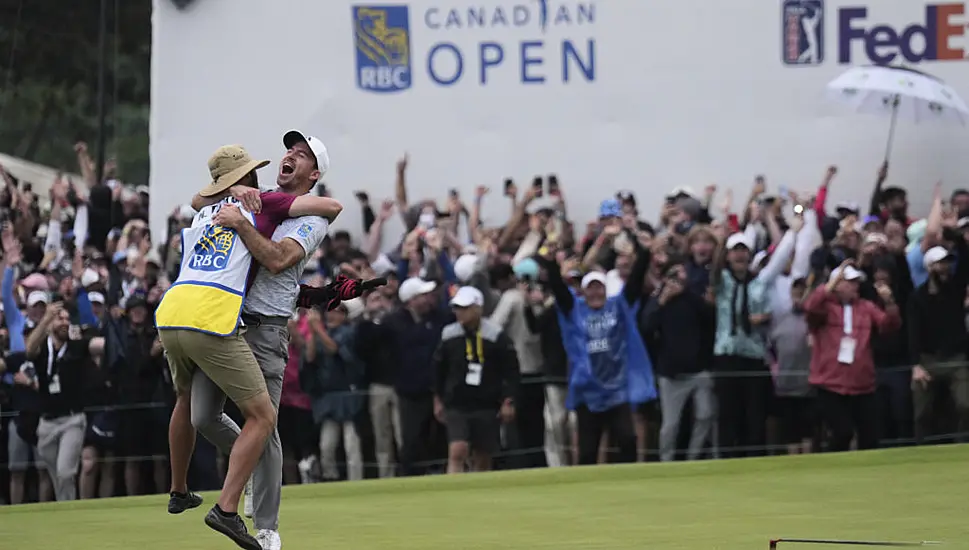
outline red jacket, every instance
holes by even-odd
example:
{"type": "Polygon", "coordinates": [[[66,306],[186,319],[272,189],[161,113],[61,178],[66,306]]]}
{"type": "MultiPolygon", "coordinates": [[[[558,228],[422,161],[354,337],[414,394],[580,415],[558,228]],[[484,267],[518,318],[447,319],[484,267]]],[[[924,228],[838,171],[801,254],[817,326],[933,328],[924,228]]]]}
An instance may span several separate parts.
{"type": "Polygon", "coordinates": [[[871,346],[872,329],[876,329],[882,333],[897,331],[901,326],[901,318],[897,305],[892,305],[883,310],[869,300],[859,299],[852,304],[852,331],[850,336],[855,340],[854,363],[842,364],[837,360],[844,333],[844,307],[838,298],[820,286],[804,301],[804,308],[807,315],[813,342],[809,381],[813,385],[834,393],[845,395],[856,395],[873,393],[877,386],[875,369],[871,346]]]}

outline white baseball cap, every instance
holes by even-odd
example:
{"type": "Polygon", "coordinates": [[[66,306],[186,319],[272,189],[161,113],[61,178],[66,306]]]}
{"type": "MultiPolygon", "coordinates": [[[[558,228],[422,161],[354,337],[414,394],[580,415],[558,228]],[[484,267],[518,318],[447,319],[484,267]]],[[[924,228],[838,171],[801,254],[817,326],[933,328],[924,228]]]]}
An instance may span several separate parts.
{"type": "Polygon", "coordinates": [[[744,246],[749,250],[753,250],[754,246],[753,244],[746,234],[737,232],[729,236],[726,242],[726,250],[732,250],[739,246],[744,246]]]}
{"type": "Polygon", "coordinates": [[[484,306],[484,296],[477,288],[469,286],[464,286],[458,289],[458,290],[450,301],[450,306],[462,308],[472,306],[484,306]]]}
{"type": "Polygon", "coordinates": [[[478,261],[477,255],[472,254],[463,254],[456,259],[453,265],[453,269],[456,277],[460,282],[468,282],[474,274],[478,261]]]}
{"type": "Polygon", "coordinates": [[[436,289],[437,285],[434,281],[426,281],[418,277],[411,277],[401,283],[398,290],[398,296],[401,302],[405,304],[417,296],[431,292],[436,289]]]}
{"type": "Polygon", "coordinates": [[[934,264],[944,260],[950,258],[951,254],[948,249],[940,246],[932,247],[924,254],[923,261],[924,268],[927,268],[934,264]]]}
{"type": "Polygon", "coordinates": [[[829,281],[834,281],[843,270],[844,274],[841,278],[847,281],[864,281],[866,278],[865,273],[850,265],[843,268],[840,266],[834,269],[830,275],[829,281]]]}
{"type": "Polygon", "coordinates": [[[97,304],[105,305],[105,297],[102,293],[98,292],[89,292],[88,297],[89,301],[93,304],[97,303],[97,304]]]}
{"type": "Polygon", "coordinates": [[[592,272],[588,273],[582,278],[580,288],[585,289],[593,283],[599,283],[606,287],[607,279],[604,273],[597,271],[592,272]]]}
{"type": "Polygon", "coordinates": [[[39,303],[43,303],[45,304],[49,303],[49,298],[47,292],[43,291],[34,291],[28,294],[27,301],[27,306],[31,307],[39,303]]]}
{"type": "Polygon", "coordinates": [[[881,233],[872,232],[867,235],[864,240],[864,245],[870,244],[888,245],[888,240],[887,236],[881,233]]]}
{"type": "Polygon", "coordinates": [[[308,136],[297,130],[291,130],[284,135],[283,140],[284,145],[288,150],[297,143],[302,142],[306,143],[315,156],[317,167],[320,173],[320,178],[322,178],[328,170],[330,163],[327,150],[322,141],[313,136],[308,136]]]}

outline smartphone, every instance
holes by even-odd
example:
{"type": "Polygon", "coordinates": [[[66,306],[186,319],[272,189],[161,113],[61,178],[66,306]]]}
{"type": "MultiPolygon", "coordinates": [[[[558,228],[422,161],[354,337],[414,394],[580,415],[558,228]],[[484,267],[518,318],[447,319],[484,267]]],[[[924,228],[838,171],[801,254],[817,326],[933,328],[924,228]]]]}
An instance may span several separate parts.
{"type": "Polygon", "coordinates": [[[557,175],[552,174],[547,177],[548,185],[548,191],[550,195],[555,196],[559,195],[560,191],[559,190],[559,185],[557,179],[557,175]]]}
{"type": "Polygon", "coordinates": [[[358,201],[363,202],[369,202],[369,197],[367,193],[363,191],[358,191],[354,194],[358,201]]]}
{"type": "Polygon", "coordinates": [[[508,178],[504,180],[504,193],[506,196],[510,194],[511,189],[514,185],[514,183],[512,179],[508,178]]]}
{"type": "Polygon", "coordinates": [[[803,206],[799,204],[795,204],[793,207],[793,211],[795,215],[802,215],[804,210],[803,206]]]}
{"type": "Polygon", "coordinates": [[[536,190],[535,197],[539,197],[543,196],[543,180],[541,176],[537,176],[533,179],[532,186],[536,190]]]}

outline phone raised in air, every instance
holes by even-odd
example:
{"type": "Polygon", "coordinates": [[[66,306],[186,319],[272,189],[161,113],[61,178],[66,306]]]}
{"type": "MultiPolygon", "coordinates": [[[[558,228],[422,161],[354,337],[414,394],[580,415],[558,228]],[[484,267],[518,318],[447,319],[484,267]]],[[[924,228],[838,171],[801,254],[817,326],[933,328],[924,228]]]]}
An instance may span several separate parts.
{"type": "Polygon", "coordinates": [[[550,195],[556,196],[560,193],[558,180],[556,174],[551,174],[547,177],[548,187],[548,191],[550,195]]]}
{"type": "Polygon", "coordinates": [[[533,179],[532,186],[535,190],[535,196],[539,197],[543,196],[543,190],[544,188],[543,179],[541,176],[537,176],[533,179]]]}
{"type": "Polygon", "coordinates": [[[512,187],[514,186],[514,182],[511,178],[507,178],[504,180],[503,189],[503,193],[507,196],[509,196],[511,192],[512,187]]]}

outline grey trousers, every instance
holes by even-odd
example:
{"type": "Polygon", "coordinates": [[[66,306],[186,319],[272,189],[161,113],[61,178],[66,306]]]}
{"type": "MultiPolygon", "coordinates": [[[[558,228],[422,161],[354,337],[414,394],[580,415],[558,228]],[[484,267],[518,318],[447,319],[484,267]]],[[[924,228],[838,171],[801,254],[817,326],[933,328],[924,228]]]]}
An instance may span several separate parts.
{"type": "Polygon", "coordinates": [[[87,422],[84,413],[51,419],[41,419],[37,429],[38,442],[37,449],[40,459],[44,463],[52,481],[57,501],[77,500],[76,480],[80,462],[87,422]]]}
{"type": "MultiPolygon", "coordinates": [[[[228,454],[240,432],[240,427],[223,412],[226,397],[219,387],[197,368],[193,375],[191,395],[192,425],[206,438],[224,453],[228,454]]],[[[253,473],[253,523],[256,529],[278,530],[278,524],[281,495],[283,458],[278,429],[274,430],[253,473]]],[[[245,337],[263,373],[273,407],[278,411],[285,368],[288,358],[289,333],[287,326],[265,325],[247,328],[245,337]]]]}
{"type": "Polygon", "coordinates": [[[716,396],[714,390],[714,382],[710,372],[705,371],[696,374],[680,376],[676,378],[658,377],[659,396],[661,408],[662,422],[660,433],[660,457],[662,461],[671,461],[675,459],[677,441],[683,409],[688,399],[693,398],[694,421],[687,455],[689,460],[695,460],[700,456],[708,439],[711,435],[716,417],[716,396]]]}

